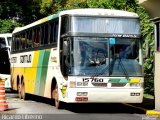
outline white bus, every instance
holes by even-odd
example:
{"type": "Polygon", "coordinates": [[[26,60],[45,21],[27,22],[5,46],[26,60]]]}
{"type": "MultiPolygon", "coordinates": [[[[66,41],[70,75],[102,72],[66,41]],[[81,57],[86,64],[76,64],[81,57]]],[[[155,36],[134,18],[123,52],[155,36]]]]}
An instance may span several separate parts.
{"type": "Polygon", "coordinates": [[[12,38],[12,34],[10,33],[2,33],[4,34],[0,34],[0,77],[6,78],[5,84],[5,88],[9,89],[11,88],[10,75],[10,61],[9,63],[10,58],[11,42],[12,38]]]}
{"type": "Polygon", "coordinates": [[[68,103],[141,103],[143,99],[143,86],[144,82],[142,64],[142,49],[141,44],[142,42],[138,15],[134,13],[119,10],[99,9],[74,9],[70,10],[62,11],[57,14],[52,15],[20,28],[13,31],[13,36],[11,56],[11,78],[14,90],[18,90],[20,98],[26,99],[26,93],[46,97],[55,100],[55,107],[59,109],[61,101],[68,103]]]}

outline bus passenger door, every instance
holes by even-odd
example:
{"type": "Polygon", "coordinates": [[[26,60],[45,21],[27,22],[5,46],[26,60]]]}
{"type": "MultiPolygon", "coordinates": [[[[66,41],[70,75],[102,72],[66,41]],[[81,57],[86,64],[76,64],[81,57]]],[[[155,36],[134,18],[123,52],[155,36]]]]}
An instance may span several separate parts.
{"type": "Polygon", "coordinates": [[[60,59],[60,61],[61,65],[60,63],[62,75],[65,77],[67,77],[68,63],[68,58],[69,50],[68,52],[69,41],[66,37],[65,39],[64,37],[61,50],[60,59]]]}

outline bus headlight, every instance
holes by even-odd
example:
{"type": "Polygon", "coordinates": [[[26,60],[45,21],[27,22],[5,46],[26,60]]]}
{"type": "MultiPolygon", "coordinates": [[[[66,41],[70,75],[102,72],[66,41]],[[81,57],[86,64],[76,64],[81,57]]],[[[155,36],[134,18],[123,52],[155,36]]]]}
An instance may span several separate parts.
{"type": "Polygon", "coordinates": [[[72,88],[76,87],[76,82],[74,81],[70,81],[70,87],[72,88]]]}
{"type": "Polygon", "coordinates": [[[140,78],[134,78],[130,79],[130,86],[133,87],[141,87],[140,78]]]}

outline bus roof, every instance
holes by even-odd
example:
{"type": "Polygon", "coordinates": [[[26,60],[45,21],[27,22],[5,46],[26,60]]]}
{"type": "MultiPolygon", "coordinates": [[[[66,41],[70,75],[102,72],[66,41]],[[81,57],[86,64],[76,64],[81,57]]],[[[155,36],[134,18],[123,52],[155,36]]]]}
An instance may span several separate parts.
{"type": "Polygon", "coordinates": [[[138,18],[138,15],[136,13],[130,12],[119,10],[108,9],[92,8],[85,8],[83,9],[74,9],[62,11],[56,14],[51,15],[46,17],[34,22],[23,27],[19,27],[15,28],[13,32],[11,33],[14,33],[22,31],[29,28],[40,24],[51,20],[59,17],[63,15],[74,15],[89,16],[99,16],[97,15],[104,16],[120,17],[133,17],[138,18]]]}
{"type": "Polygon", "coordinates": [[[0,34],[0,37],[12,37],[12,33],[2,33],[4,34],[0,34]]]}
{"type": "Polygon", "coordinates": [[[87,16],[91,15],[96,16],[98,15],[103,16],[110,16],[114,17],[112,16],[119,17],[137,17],[139,16],[135,13],[121,10],[108,9],[94,8],[87,8],[83,9],[75,9],[63,11],[62,10],[59,14],[61,15],[59,16],[67,14],[76,15],[89,15],[87,16]]]}

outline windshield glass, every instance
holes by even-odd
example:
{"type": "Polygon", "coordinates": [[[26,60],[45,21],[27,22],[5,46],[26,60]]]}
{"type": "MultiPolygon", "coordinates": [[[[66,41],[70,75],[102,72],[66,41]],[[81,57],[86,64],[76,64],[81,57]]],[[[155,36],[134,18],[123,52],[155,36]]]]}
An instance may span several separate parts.
{"type": "MultiPolygon", "coordinates": [[[[92,75],[97,74],[101,72],[101,70],[105,69],[108,63],[108,38],[98,38],[80,37],[74,37],[72,43],[73,45],[71,49],[73,52],[71,59],[72,62],[70,74],[79,75],[92,75]]],[[[106,69],[105,74],[107,74],[107,70],[106,69]]]]}
{"type": "Polygon", "coordinates": [[[130,39],[118,38],[111,38],[109,39],[110,47],[110,75],[113,76],[125,76],[123,75],[130,76],[141,76],[142,74],[142,70],[141,72],[142,67],[139,63],[139,44],[138,40],[134,39],[130,39]]]}
{"type": "Polygon", "coordinates": [[[103,33],[120,34],[140,34],[140,30],[139,21],[137,18],[115,18],[93,17],[72,17],[71,27],[71,31],[73,32],[88,33],[103,33]]]}
{"type": "Polygon", "coordinates": [[[5,37],[4,39],[4,37],[0,37],[0,49],[6,47],[5,37]]]}
{"type": "Polygon", "coordinates": [[[117,38],[119,39],[111,38],[104,38],[78,37],[74,37],[71,39],[70,46],[70,60],[68,60],[70,65],[69,70],[69,75],[80,75],[101,76],[141,76],[142,74],[141,67],[139,63],[139,47],[138,40],[134,39],[127,39],[117,38]]]}
{"type": "Polygon", "coordinates": [[[10,46],[11,46],[12,37],[7,37],[9,47],[10,46]]]}

